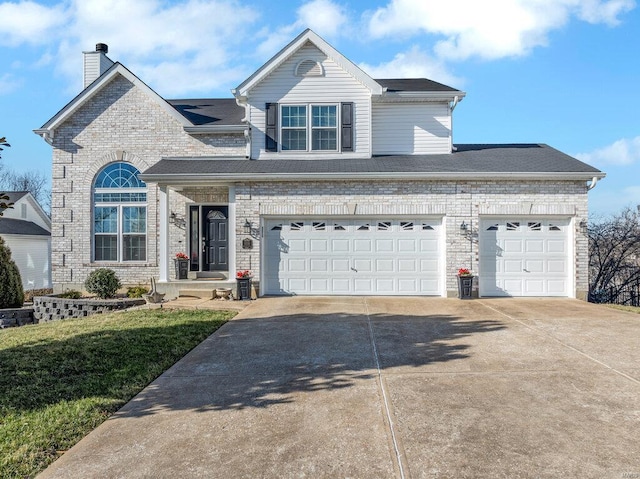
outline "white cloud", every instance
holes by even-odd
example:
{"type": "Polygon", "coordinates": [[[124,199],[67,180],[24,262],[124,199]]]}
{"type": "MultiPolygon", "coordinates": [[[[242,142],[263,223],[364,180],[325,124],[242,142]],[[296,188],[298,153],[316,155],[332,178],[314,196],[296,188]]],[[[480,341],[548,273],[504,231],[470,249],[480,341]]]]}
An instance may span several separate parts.
{"type": "Polygon", "coordinates": [[[419,78],[424,77],[458,88],[462,88],[463,80],[450,73],[442,61],[436,59],[422,51],[417,46],[413,46],[409,51],[397,54],[390,62],[373,65],[362,63],[359,66],[373,78],[419,78]]]}
{"type": "Polygon", "coordinates": [[[272,56],[291,41],[295,36],[308,27],[319,35],[326,39],[334,39],[338,37],[345,31],[353,32],[345,27],[349,20],[345,7],[338,3],[328,0],[311,0],[302,4],[296,11],[296,18],[294,22],[283,26],[271,32],[265,29],[258,33],[257,38],[266,37],[256,49],[256,53],[263,58],[272,56]]]}
{"type": "Polygon", "coordinates": [[[640,162],[640,136],[629,139],[620,139],[611,144],[587,153],[580,153],[575,155],[575,157],[589,164],[598,166],[613,165],[626,166],[640,162]]]}
{"type": "Polygon", "coordinates": [[[598,218],[612,214],[618,213],[627,207],[635,209],[636,205],[640,205],[640,185],[633,185],[615,189],[607,187],[605,182],[611,181],[611,178],[605,178],[602,184],[599,183],[593,190],[589,192],[589,207],[590,217],[598,218]]]}
{"type": "Polygon", "coordinates": [[[235,0],[179,0],[169,4],[162,0],[72,0],[47,7],[32,2],[8,3],[0,4],[0,18],[11,18],[11,22],[0,23],[0,43],[15,45],[28,42],[39,46],[43,50],[36,65],[42,65],[51,62],[55,65],[56,72],[72,80],[70,90],[75,93],[81,88],[82,66],[82,51],[92,50],[97,42],[108,43],[111,58],[125,64],[139,75],[162,95],[182,94],[210,90],[237,80],[237,59],[251,33],[251,25],[258,17],[258,11],[241,5],[235,0]]]}
{"type": "Polygon", "coordinates": [[[49,7],[30,1],[21,1],[17,3],[4,2],[0,4],[0,45],[15,46],[25,43],[32,44],[39,44],[48,40],[53,32],[67,22],[67,13],[62,5],[56,5],[49,7]]]}
{"type": "Polygon", "coordinates": [[[434,50],[440,58],[448,60],[462,60],[472,57],[490,60],[507,57],[525,55],[538,46],[546,45],[549,33],[567,24],[572,16],[591,23],[617,24],[619,16],[635,7],[634,0],[483,0],[485,1],[451,0],[444,2],[420,0],[392,0],[387,5],[369,14],[369,32],[375,38],[394,36],[405,37],[422,33],[432,34],[443,38],[436,43],[434,50]]]}
{"type": "Polygon", "coordinates": [[[337,37],[341,32],[343,27],[347,22],[347,16],[343,6],[328,0],[311,0],[300,7],[297,11],[297,25],[303,27],[307,27],[324,37],[337,37]]]}

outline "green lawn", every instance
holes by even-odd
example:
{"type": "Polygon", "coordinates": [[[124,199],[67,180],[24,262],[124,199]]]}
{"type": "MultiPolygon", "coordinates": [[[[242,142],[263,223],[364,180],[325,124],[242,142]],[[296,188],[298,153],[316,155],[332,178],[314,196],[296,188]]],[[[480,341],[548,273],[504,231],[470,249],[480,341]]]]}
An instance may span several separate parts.
{"type": "Polygon", "coordinates": [[[141,310],[128,312],[94,316],[77,320],[65,320],[11,329],[0,330],[0,478],[14,478],[33,477],[113,413],[170,366],[237,313],[226,311],[188,311],[141,310]]]}

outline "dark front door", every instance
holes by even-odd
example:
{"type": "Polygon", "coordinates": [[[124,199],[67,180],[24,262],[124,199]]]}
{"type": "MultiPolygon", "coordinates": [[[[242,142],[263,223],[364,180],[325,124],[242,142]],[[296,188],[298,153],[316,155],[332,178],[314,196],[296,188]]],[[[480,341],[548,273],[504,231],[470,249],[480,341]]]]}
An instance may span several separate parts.
{"type": "Polygon", "coordinates": [[[202,206],[203,230],[203,271],[224,271],[228,270],[228,207],[216,207],[202,206]]]}

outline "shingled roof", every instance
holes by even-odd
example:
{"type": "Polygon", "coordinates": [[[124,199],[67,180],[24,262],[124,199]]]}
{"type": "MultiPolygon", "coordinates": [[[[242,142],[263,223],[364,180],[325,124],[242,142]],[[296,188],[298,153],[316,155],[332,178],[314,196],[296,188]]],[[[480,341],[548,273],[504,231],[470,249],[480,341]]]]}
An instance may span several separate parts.
{"type": "Polygon", "coordinates": [[[376,156],[369,159],[344,159],[322,160],[295,159],[249,160],[242,158],[165,158],[143,172],[141,177],[146,181],[159,181],[173,179],[225,179],[242,178],[256,181],[267,180],[271,177],[304,177],[311,180],[320,177],[372,177],[382,175],[411,178],[416,177],[424,178],[495,177],[535,177],[581,178],[604,177],[601,171],[544,144],[506,144],[496,145],[462,144],[452,154],[416,155],[398,155],[376,156]]]}
{"type": "Polygon", "coordinates": [[[235,99],[232,98],[228,99],[189,99],[167,100],[167,102],[186,118],[195,125],[242,125],[241,119],[245,116],[244,108],[237,105],[235,99]]]}
{"type": "Polygon", "coordinates": [[[25,235],[46,236],[50,236],[50,232],[38,225],[30,221],[10,218],[0,217],[0,235],[4,234],[9,235],[25,235]]]}

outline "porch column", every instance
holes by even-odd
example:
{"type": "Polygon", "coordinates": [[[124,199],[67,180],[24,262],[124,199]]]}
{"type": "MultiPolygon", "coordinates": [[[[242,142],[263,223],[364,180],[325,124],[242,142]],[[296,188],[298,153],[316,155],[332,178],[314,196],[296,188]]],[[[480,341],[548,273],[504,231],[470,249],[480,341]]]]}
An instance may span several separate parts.
{"type": "Polygon", "coordinates": [[[231,279],[235,278],[236,270],[236,210],[235,189],[235,185],[230,185],[228,188],[228,219],[229,223],[228,227],[229,231],[229,243],[228,247],[229,255],[228,261],[229,267],[229,278],[231,279]]]}
{"type": "Polygon", "coordinates": [[[167,185],[159,185],[159,215],[159,222],[158,226],[159,238],[158,256],[159,274],[159,282],[168,282],[169,278],[169,193],[167,185]]]}

